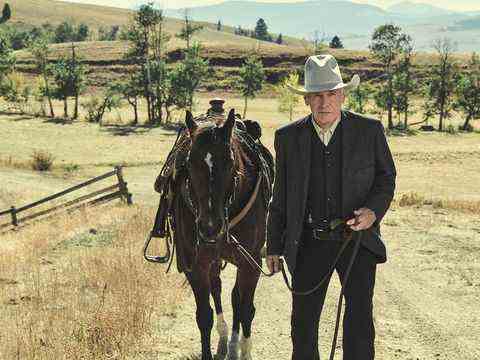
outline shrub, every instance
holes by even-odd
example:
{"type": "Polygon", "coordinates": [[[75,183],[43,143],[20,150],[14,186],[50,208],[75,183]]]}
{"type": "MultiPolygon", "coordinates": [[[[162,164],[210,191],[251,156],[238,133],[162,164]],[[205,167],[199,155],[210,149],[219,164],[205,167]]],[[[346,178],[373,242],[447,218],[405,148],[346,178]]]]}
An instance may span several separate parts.
{"type": "Polygon", "coordinates": [[[423,196],[415,192],[409,192],[401,195],[399,202],[399,206],[402,207],[408,206],[419,205],[423,204],[424,200],[425,200],[423,196]]]}
{"type": "Polygon", "coordinates": [[[34,170],[41,171],[50,171],[53,164],[54,158],[52,154],[47,151],[43,150],[35,150],[31,156],[32,158],[32,167],[34,170]]]}
{"type": "Polygon", "coordinates": [[[445,130],[446,133],[452,135],[456,135],[458,134],[458,130],[452,125],[451,124],[447,126],[445,130]]]}
{"type": "Polygon", "coordinates": [[[474,128],[472,124],[466,124],[466,126],[462,125],[461,124],[458,128],[458,130],[463,131],[470,132],[474,132],[474,128]]]}

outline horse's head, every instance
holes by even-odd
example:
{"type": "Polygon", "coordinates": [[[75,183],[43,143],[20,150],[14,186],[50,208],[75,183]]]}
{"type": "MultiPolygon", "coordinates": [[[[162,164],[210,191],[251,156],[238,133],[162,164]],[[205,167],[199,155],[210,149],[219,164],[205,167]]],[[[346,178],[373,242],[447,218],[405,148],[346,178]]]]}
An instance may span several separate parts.
{"type": "Polygon", "coordinates": [[[231,110],[227,119],[222,126],[209,125],[205,126],[198,126],[191,113],[187,111],[186,118],[186,123],[192,142],[191,149],[187,161],[187,167],[193,195],[198,210],[196,219],[200,241],[207,244],[216,244],[218,240],[222,239],[226,232],[226,208],[234,189],[235,168],[234,163],[234,156],[232,144],[232,134],[235,123],[234,111],[231,110]]]}

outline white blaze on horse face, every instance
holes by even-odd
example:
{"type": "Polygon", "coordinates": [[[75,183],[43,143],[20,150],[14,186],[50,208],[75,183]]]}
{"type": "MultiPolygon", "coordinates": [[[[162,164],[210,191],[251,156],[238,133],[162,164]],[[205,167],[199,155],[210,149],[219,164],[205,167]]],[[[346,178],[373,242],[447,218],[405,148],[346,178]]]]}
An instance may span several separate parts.
{"type": "Polygon", "coordinates": [[[204,159],[206,163],[209,168],[210,174],[211,175],[213,171],[213,166],[212,155],[209,153],[207,153],[205,159],[204,159]]]}
{"type": "MultiPolygon", "coordinates": [[[[209,175],[210,181],[211,181],[213,174],[213,164],[212,157],[211,153],[207,153],[204,160],[206,163],[209,169],[210,177],[209,175]]],[[[212,207],[212,204],[210,196],[209,197],[208,203],[209,205],[209,209],[213,208],[212,207]]],[[[211,221],[209,222],[209,226],[212,226],[211,221]]]]}

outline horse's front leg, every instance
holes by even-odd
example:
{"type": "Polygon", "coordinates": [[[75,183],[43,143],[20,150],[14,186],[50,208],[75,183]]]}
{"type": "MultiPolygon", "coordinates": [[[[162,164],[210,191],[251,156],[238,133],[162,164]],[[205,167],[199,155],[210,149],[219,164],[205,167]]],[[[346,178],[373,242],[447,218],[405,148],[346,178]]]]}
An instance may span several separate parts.
{"type": "Polygon", "coordinates": [[[208,267],[194,266],[191,272],[187,272],[186,275],[194,293],[197,308],[196,311],[196,321],[201,334],[202,355],[201,360],[213,360],[211,349],[211,330],[213,326],[213,311],[210,305],[209,298],[210,294],[209,271],[208,267]]]}
{"type": "Polygon", "coordinates": [[[211,293],[214,301],[216,316],[217,314],[216,328],[219,336],[219,340],[217,348],[216,357],[217,360],[224,360],[227,354],[228,350],[227,344],[228,342],[228,327],[223,315],[223,311],[221,299],[222,285],[220,275],[221,267],[221,263],[219,260],[217,263],[213,264],[210,273],[211,293]]]}
{"type": "MultiPolygon", "coordinates": [[[[238,279],[238,288],[240,296],[240,320],[243,335],[241,341],[240,339],[241,360],[252,360],[251,352],[252,348],[251,328],[255,313],[254,296],[260,273],[251,267],[248,263],[239,266],[238,279]]],[[[260,258],[256,259],[260,264],[260,258]]]]}

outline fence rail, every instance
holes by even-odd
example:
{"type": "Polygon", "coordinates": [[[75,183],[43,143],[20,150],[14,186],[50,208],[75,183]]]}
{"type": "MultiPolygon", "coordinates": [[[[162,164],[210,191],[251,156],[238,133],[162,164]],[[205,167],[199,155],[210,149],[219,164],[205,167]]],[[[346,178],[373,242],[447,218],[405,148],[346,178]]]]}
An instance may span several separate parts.
{"type": "Polygon", "coordinates": [[[122,167],[118,166],[112,171],[81,183],[59,192],[18,208],[14,206],[7,210],[0,211],[0,221],[5,217],[10,216],[10,222],[0,222],[0,230],[8,228],[16,228],[21,224],[26,222],[49,214],[53,214],[58,211],[72,211],[85,206],[94,206],[116,199],[123,199],[128,205],[132,204],[132,195],[128,190],[127,184],[124,180],[122,171],[122,167]],[[117,183],[113,185],[100,189],[66,202],[32,214],[18,218],[20,213],[64,196],[68,194],[103,180],[115,176],[117,179],[117,183]],[[102,196],[95,198],[101,194],[102,196]]]}

